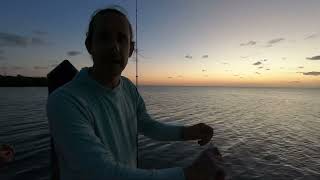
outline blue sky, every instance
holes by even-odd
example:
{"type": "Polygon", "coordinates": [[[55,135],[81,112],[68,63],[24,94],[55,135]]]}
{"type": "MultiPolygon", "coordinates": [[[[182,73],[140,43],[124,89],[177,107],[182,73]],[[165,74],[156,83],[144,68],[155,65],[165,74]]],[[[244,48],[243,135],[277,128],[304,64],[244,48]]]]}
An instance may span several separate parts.
{"type": "MultiPolygon", "coordinates": [[[[320,60],[316,57],[320,55],[319,39],[320,24],[317,23],[320,16],[320,0],[308,0],[304,1],[296,0],[204,0],[200,1],[186,0],[139,0],[138,37],[138,43],[141,54],[140,59],[140,72],[141,82],[146,84],[191,85],[285,86],[308,86],[312,87],[320,85],[320,60]]],[[[79,69],[85,66],[91,66],[92,62],[84,46],[85,35],[91,14],[97,9],[106,7],[113,4],[120,5],[126,9],[133,26],[135,26],[135,1],[131,0],[106,1],[94,0],[43,1],[37,0],[21,1],[15,0],[1,1],[0,15],[0,74],[36,76],[45,76],[53,67],[64,59],[68,59],[79,69]]],[[[134,61],[132,58],[124,74],[130,78],[134,77],[134,61]]]]}

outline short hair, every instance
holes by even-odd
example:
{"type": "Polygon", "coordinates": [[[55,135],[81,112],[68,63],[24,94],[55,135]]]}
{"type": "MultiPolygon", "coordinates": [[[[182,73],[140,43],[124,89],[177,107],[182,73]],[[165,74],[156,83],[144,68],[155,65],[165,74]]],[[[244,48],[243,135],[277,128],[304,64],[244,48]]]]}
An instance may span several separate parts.
{"type": "Polygon", "coordinates": [[[97,16],[104,15],[108,13],[115,13],[122,16],[126,18],[129,25],[130,37],[130,42],[134,42],[133,39],[133,33],[132,26],[128,18],[128,17],[125,12],[124,8],[123,8],[120,6],[111,6],[103,9],[99,9],[95,11],[91,17],[91,19],[89,25],[88,30],[86,34],[86,39],[85,41],[87,48],[90,47],[90,42],[91,44],[92,37],[94,30],[94,22],[97,16]]]}

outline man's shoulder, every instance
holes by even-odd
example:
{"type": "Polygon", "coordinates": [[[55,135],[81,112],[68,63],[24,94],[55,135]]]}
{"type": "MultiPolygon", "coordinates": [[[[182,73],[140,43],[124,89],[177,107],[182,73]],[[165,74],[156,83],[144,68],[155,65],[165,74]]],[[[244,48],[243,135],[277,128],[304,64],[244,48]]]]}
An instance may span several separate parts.
{"type": "Polygon", "coordinates": [[[121,76],[122,82],[123,80],[123,85],[129,88],[130,88],[130,90],[136,91],[136,87],[134,83],[128,78],[124,76],[121,76]]]}
{"type": "Polygon", "coordinates": [[[65,102],[70,100],[74,93],[70,90],[71,85],[72,86],[72,81],[71,81],[67,83],[53,91],[48,97],[48,103],[51,104],[56,104],[55,102],[65,102]]]}
{"type": "Polygon", "coordinates": [[[55,90],[49,95],[48,100],[49,101],[74,101],[74,100],[78,101],[82,99],[83,99],[86,89],[86,87],[83,83],[85,82],[81,82],[74,78],[74,79],[68,82],[55,90]]]}
{"type": "Polygon", "coordinates": [[[135,85],[129,78],[122,76],[121,77],[123,84],[123,90],[125,90],[127,94],[128,94],[136,100],[136,99],[139,95],[138,91],[135,85]]]}
{"type": "Polygon", "coordinates": [[[126,83],[131,84],[129,85],[135,86],[133,82],[128,78],[124,76],[121,76],[121,79],[126,83]]]}
{"type": "Polygon", "coordinates": [[[76,83],[75,79],[72,80],[59,87],[52,92],[49,96],[49,97],[52,96],[58,96],[62,94],[68,94],[68,93],[73,91],[73,89],[77,89],[73,87],[77,86],[77,81],[76,83]]]}

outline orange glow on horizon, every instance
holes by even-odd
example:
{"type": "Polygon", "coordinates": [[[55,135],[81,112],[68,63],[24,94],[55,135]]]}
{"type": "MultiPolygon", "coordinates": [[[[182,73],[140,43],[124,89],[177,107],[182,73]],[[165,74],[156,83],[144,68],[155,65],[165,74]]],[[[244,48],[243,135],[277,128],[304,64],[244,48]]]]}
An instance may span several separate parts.
{"type": "MultiPolygon", "coordinates": [[[[141,85],[151,85],[158,86],[156,85],[171,86],[219,86],[242,87],[307,87],[320,88],[320,78],[315,78],[305,79],[302,81],[289,80],[293,78],[283,77],[257,77],[237,78],[230,76],[218,77],[214,78],[208,77],[198,78],[189,76],[183,77],[170,77],[172,78],[155,76],[154,77],[140,76],[138,83],[141,85]]],[[[135,76],[127,76],[131,81],[135,83],[135,76]]],[[[301,80],[304,77],[300,77],[301,80]]]]}

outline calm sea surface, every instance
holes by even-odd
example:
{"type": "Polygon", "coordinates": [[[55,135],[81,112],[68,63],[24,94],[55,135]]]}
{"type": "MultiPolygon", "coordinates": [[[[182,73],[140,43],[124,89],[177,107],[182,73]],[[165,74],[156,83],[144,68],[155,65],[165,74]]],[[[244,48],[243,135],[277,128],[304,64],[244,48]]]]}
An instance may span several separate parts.
{"type": "MultiPolygon", "coordinates": [[[[156,120],[167,123],[190,125],[201,122],[211,125],[215,131],[213,142],[221,151],[225,159],[229,179],[293,179],[320,180],[320,89],[295,89],[273,88],[226,88],[204,87],[141,87],[140,91],[144,98],[149,112],[156,120]]],[[[47,88],[29,87],[27,88],[0,88],[0,143],[10,144],[15,147],[16,154],[15,161],[4,168],[0,169],[0,180],[13,179],[49,179],[50,149],[50,138],[45,110],[47,95],[47,88]]],[[[143,168],[163,168],[188,165],[205,147],[199,147],[196,142],[157,142],[140,135],[139,140],[139,165],[143,168]]]]}

